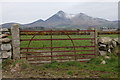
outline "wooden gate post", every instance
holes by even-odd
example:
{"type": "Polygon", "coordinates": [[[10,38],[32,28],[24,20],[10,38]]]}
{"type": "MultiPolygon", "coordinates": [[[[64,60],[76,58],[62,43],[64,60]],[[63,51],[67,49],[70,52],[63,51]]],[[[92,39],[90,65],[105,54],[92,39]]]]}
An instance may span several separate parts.
{"type": "Polygon", "coordinates": [[[11,30],[12,40],[13,54],[13,59],[20,59],[20,38],[19,33],[20,35],[19,25],[15,24],[11,27],[11,30]]]}

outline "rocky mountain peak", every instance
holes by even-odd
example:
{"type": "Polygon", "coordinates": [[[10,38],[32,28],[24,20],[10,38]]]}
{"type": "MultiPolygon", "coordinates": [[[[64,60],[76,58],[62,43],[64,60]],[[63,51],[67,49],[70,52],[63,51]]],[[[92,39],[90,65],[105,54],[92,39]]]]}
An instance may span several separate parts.
{"type": "Polygon", "coordinates": [[[58,14],[65,14],[65,12],[61,10],[56,13],[58,14]]]}
{"type": "Polygon", "coordinates": [[[64,17],[66,13],[62,11],[59,11],[55,14],[58,15],[60,17],[64,17]]]}
{"type": "Polygon", "coordinates": [[[56,15],[60,16],[58,17],[63,17],[67,19],[70,19],[76,16],[76,14],[69,14],[62,11],[59,11],[59,13],[58,11],[56,15]]]}

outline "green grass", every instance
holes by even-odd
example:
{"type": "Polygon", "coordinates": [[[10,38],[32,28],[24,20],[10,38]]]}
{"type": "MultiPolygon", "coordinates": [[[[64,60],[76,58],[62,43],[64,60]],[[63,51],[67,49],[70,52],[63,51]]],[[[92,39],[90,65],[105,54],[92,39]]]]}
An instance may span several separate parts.
{"type": "MultiPolygon", "coordinates": [[[[52,41],[48,41],[42,40],[44,41],[31,41],[30,47],[32,47],[34,46],[32,45],[37,45],[35,46],[34,47],[45,47],[50,46],[51,42],[52,41]]],[[[73,45],[70,40],[56,40],[58,41],[54,40],[56,41],[53,40],[52,42],[54,47],[57,46],[73,46],[73,45]]],[[[86,41],[84,40],[86,42],[82,43],[80,43],[84,41],[83,40],[74,40],[74,43],[76,46],[81,45],[86,45],[91,44],[87,42],[91,40],[86,41]]],[[[46,35],[38,35],[40,36],[35,36],[34,39],[50,39],[50,36],[46,35]]],[[[55,35],[54,34],[53,39],[61,39],[68,38],[68,37],[64,35],[58,36],[59,35],[55,35]]],[[[87,36],[79,35],[81,36],[77,35],[72,35],[71,38],[85,38],[89,37],[87,36]]],[[[21,47],[27,47],[26,43],[27,45],[28,43],[28,41],[25,41],[21,43],[21,47]]],[[[31,39],[32,36],[21,36],[21,39],[31,39]]]]}
{"type": "Polygon", "coordinates": [[[3,60],[2,64],[2,68],[6,70],[9,70],[11,66],[12,67],[15,67],[16,65],[16,63],[17,65],[18,63],[22,70],[25,69],[30,68],[30,65],[27,60],[23,59],[17,60],[13,60],[8,58],[8,59],[3,60]]]}
{"type": "Polygon", "coordinates": [[[68,75],[72,75],[73,73],[73,71],[68,71],[67,73],[68,75]]]}
{"type": "Polygon", "coordinates": [[[113,56],[110,60],[108,59],[109,60],[105,59],[105,61],[108,63],[104,64],[100,64],[102,60],[100,60],[104,58],[101,57],[97,57],[92,59],[88,62],[86,62],[82,63],[74,61],[72,62],[63,62],[65,63],[51,62],[53,63],[42,65],[46,68],[62,68],[73,67],[77,67],[81,69],[85,69],[99,71],[114,72],[118,72],[118,66],[119,68],[118,63],[118,58],[114,57],[113,56]]]}
{"type": "Polygon", "coordinates": [[[119,37],[119,33],[118,35],[116,34],[109,34],[111,35],[105,34],[107,35],[99,35],[99,37],[108,37],[115,38],[119,37]]]}
{"type": "MultiPolygon", "coordinates": [[[[36,52],[43,51],[51,51],[51,49],[49,48],[48,48],[47,49],[43,47],[47,47],[51,47],[51,41],[49,40],[50,41],[44,40],[40,40],[42,41],[31,41],[30,45],[28,45],[29,43],[29,41],[21,41],[20,47],[22,48],[23,47],[28,47],[32,48],[37,47],[41,47],[44,49],[30,49],[27,51],[31,52],[35,52],[38,51],[36,52]]],[[[52,47],[60,47],[71,46],[75,45],[73,46],[90,46],[94,44],[91,44],[91,41],[93,40],[73,40],[73,44],[71,40],[53,40],[52,43],[52,47]]],[[[91,54],[95,52],[85,51],[79,51],[81,52],[72,53],[74,52],[59,53],[56,54],[62,54],[60,55],[65,54],[91,54]]],[[[52,37],[49,35],[37,35],[32,39],[49,39],[52,37]]],[[[53,51],[67,51],[71,50],[72,52],[74,49],[74,48],[52,48],[52,52],[53,51]]],[[[70,35],[71,38],[91,38],[91,36],[89,35],[70,35]]],[[[66,35],[53,35],[52,38],[55,39],[61,39],[70,38],[66,35]]],[[[79,48],[75,48],[75,51],[76,50],[94,50],[94,47],[83,47],[79,48]]],[[[21,37],[20,35],[21,39],[30,39],[34,36],[32,35],[21,35],[21,37]]],[[[99,37],[103,36],[110,37],[118,37],[118,35],[100,35],[99,37]]],[[[21,52],[25,52],[28,50],[23,49],[25,50],[21,50],[21,52]]],[[[66,57],[60,57],[58,58],[62,58],[62,59],[66,57]]],[[[46,54],[47,56],[47,53],[46,54]]],[[[53,54],[54,56],[54,53],[53,54]]]]}
{"type": "MultiPolygon", "coordinates": [[[[42,40],[44,41],[40,40],[42,41],[31,41],[31,43],[29,47],[50,47],[51,41],[49,40],[50,41],[42,40]]],[[[53,47],[60,46],[73,46],[72,42],[70,41],[72,40],[53,40],[52,43],[53,43],[53,47]]],[[[91,45],[90,41],[92,40],[73,40],[75,46],[86,46],[91,45]]],[[[50,35],[37,35],[33,38],[36,39],[50,39],[50,35]]],[[[92,38],[88,35],[70,35],[71,38],[92,38]]],[[[68,36],[64,35],[53,35],[53,37],[51,38],[55,39],[59,39],[70,38],[68,36]]],[[[28,45],[29,41],[22,41],[21,43],[21,47],[28,47],[28,45]]],[[[30,39],[34,36],[28,35],[29,36],[24,35],[21,35],[21,39],[30,39]]],[[[119,36],[117,35],[101,35],[98,37],[111,37],[115,38],[119,36]]]]}
{"type": "Polygon", "coordinates": [[[70,63],[70,61],[62,63],[61,63],[54,61],[52,63],[46,64],[39,66],[34,66],[35,69],[45,71],[49,71],[49,70],[54,72],[55,70],[59,70],[58,73],[61,74],[59,73],[64,73],[64,74],[72,76],[77,74],[76,73],[80,75],[80,76],[82,75],[86,76],[91,75],[93,76],[94,74],[102,78],[117,78],[118,76],[118,68],[119,70],[118,62],[118,58],[117,58],[113,56],[111,56],[111,59],[105,59],[102,57],[97,57],[92,59],[88,62],[82,62],[84,63],[80,62],[72,61],[70,63]],[[108,63],[104,64],[99,64],[101,63],[101,59],[103,59],[108,63]]]}
{"type": "MultiPolygon", "coordinates": [[[[52,43],[52,47],[60,47],[71,46],[75,45],[73,46],[91,46],[92,45],[91,42],[90,44],[91,40],[73,40],[74,43],[73,44],[71,40],[53,40],[52,43]]],[[[48,41],[42,40],[44,41],[31,41],[31,42],[29,46],[30,47],[44,47],[42,48],[47,47],[51,47],[51,41],[50,40],[48,41]]],[[[33,38],[35,39],[50,39],[50,36],[48,35],[38,35],[33,38]]],[[[53,37],[51,38],[56,39],[60,39],[69,38],[68,36],[64,35],[53,35],[53,37]]],[[[86,35],[71,35],[70,37],[73,38],[90,38],[90,36],[86,35]]],[[[74,50],[74,48],[53,48],[52,50],[54,51],[61,50],[74,50]]],[[[28,47],[29,42],[30,41],[22,41],[21,43],[21,47],[28,47]]],[[[85,47],[81,48],[75,48],[75,50],[93,50],[93,48],[88,48],[85,47]]],[[[31,36],[21,36],[21,39],[30,39],[33,37],[31,36]]],[[[85,52],[78,52],[75,54],[88,53],[87,51],[85,52]]],[[[52,49],[36,49],[39,50],[49,50],[49,51],[52,49]]]]}
{"type": "MultiPolygon", "coordinates": [[[[118,70],[120,66],[118,66],[118,58],[112,55],[110,55],[111,57],[111,59],[106,59],[103,57],[98,57],[100,56],[91,59],[89,62],[83,62],[83,63],[75,61],[70,61],[62,63],[56,62],[58,61],[53,61],[52,63],[44,64],[40,66],[32,65],[31,66],[32,70],[47,72],[51,72],[51,74],[53,74],[56,73],[56,74],[54,75],[60,75],[64,73],[64,75],[69,75],[71,76],[76,74],[83,75],[90,75],[95,74],[96,76],[96,74],[102,78],[118,77],[117,76],[118,70]],[[106,64],[100,64],[102,60],[100,59],[104,59],[106,62],[106,64]],[[100,71],[100,73],[94,72],[96,71],[100,71]],[[104,72],[108,72],[107,74],[104,72]],[[78,72],[81,71],[83,72],[78,72]],[[59,73],[57,73],[56,72],[57,72],[59,73]]],[[[50,45],[51,41],[32,41],[29,47],[50,47],[50,45]]],[[[53,43],[53,47],[58,47],[69,46],[73,46],[73,45],[70,40],[62,40],[60,41],[52,41],[53,43]]],[[[91,44],[90,45],[90,40],[74,40],[75,47],[76,46],[90,46],[91,44]]],[[[33,38],[35,39],[50,39],[50,36],[46,35],[39,35],[38,37],[38,35],[33,38]]],[[[82,35],[71,35],[71,38],[87,38],[90,36],[86,35],[88,36],[82,35]]],[[[63,35],[57,36],[59,35],[53,35],[53,38],[56,39],[68,38],[67,36],[63,35]]],[[[28,43],[30,42],[26,41],[22,41],[20,47],[28,47],[28,43]]],[[[111,37],[115,38],[119,36],[117,35],[100,35],[100,37],[102,36],[107,37],[111,37]]],[[[31,36],[21,36],[21,39],[30,39],[33,37],[31,36]]],[[[72,48],[64,48],[62,49],[52,49],[55,50],[75,50],[72,48]]],[[[93,48],[91,48],[76,48],[76,50],[89,50],[93,48]]],[[[25,61],[16,61],[12,63],[14,64],[13,65],[17,64],[15,63],[20,63],[25,61]]],[[[23,64],[23,70],[25,67],[25,69],[31,65],[28,65],[23,64]]],[[[9,60],[3,63],[3,65],[10,64],[9,60]]],[[[89,52],[77,52],[77,54],[87,53],[89,52]]],[[[39,50],[51,50],[49,49],[36,49],[39,50]]],[[[73,53],[66,53],[69,54],[75,54],[73,53]]],[[[34,49],[33,51],[35,51],[34,49]]]]}
{"type": "Polygon", "coordinates": [[[15,60],[7,59],[3,61],[3,68],[4,72],[6,69],[8,73],[10,69],[11,64],[13,67],[17,64],[20,64],[21,70],[20,70],[23,76],[24,75],[28,75],[28,72],[30,75],[31,71],[33,73],[29,76],[33,77],[31,76],[35,74],[37,75],[41,75],[39,74],[44,73],[46,74],[49,73],[52,75],[58,76],[62,75],[66,76],[68,75],[72,77],[73,76],[85,76],[83,77],[88,76],[93,76],[93,77],[97,75],[98,76],[101,78],[117,78],[118,76],[118,68],[119,70],[118,62],[118,58],[114,57],[116,56],[111,56],[111,59],[104,59],[104,57],[97,57],[92,59],[88,62],[81,62],[71,61],[70,63],[70,61],[62,63],[61,63],[54,61],[52,63],[40,65],[39,66],[37,65],[30,65],[27,61],[22,59],[20,60],[15,60]],[[103,59],[108,63],[104,64],[99,64],[101,63],[101,59],[103,59]]]}

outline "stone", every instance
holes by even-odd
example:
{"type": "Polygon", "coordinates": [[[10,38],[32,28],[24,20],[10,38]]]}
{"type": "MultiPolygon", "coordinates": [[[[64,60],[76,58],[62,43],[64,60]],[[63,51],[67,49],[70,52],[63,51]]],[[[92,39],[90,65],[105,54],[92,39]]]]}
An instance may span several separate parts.
{"type": "Polygon", "coordinates": [[[120,46],[120,38],[115,38],[112,40],[116,41],[120,46]]]}
{"type": "Polygon", "coordinates": [[[118,50],[120,50],[116,48],[120,46],[120,39],[118,38],[102,37],[98,39],[98,44],[99,54],[103,56],[108,53],[112,53],[116,55],[120,53],[119,52],[118,50]]]}
{"type": "Polygon", "coordinates": [[[0,38],[7,37],[9,35],[7,34],[2,34],[1,33],[0,38]]]}
{"type": "Polygon", "coordinates": [[[104,56],[108,53],[105,51],[99,51],[99,54],[102,56],[104,56]]]}
{"type": "Polygon", "coordinates": [[[3,51],[2,52],[2,56],[1,54],[2,58],[11,58],[12,54],[11,52],[3,51]]]}
{"type": "Polygon", "coordinates": [[[103,57],[106,59],[111,59],[111,57],[107,56],[103,57]]]}
{"type": "Polygon", "coordinates": [[[0,43],[5,42],[10,42],[12,40],[8,38],[2,38],[1,40],[0,38],[0,43]]]}
{"type": "Polygon", "coordinates": [[[113,47],[117,47],[117,42],[113,40],[112,43],[113,47]]]}
{"type": "Polygon", "coordinates": [[[104,60],[102,60],[101,64],[106,64],[106,61],[104,60]]]}
{"type": "Polygon", "coordinates": [[[13,56],[14,59],[20,59],[20,34],[19,36],[20,32],[20,29],[19,31],[20,26],[16,24],[14,24],[11,28],[12,42],[13,56]]]}
{"type": "Polygon", "coordinates": [[[112,38],[108,37],[101,37],[98,39],[98,43],[109,44],[112,40],[112,38]]]}
{"type": "Polygon", "coordinates": [[[11,50],[11,44],[2,44],[1,46],[1,50],[11,50]]]}
{"type": "Polygon", "coordinates": [[[108,52],[111,53],[112,53],[111,49],[108,49],[108,52]]]}
{"type": "Polygon", "coordinates": [[[10,32],[1,32],[4,34],[10,34],[10,32]]]}
{"type": "Polygon", "coordinates": [[[113,40],[117,42],[118,40],[118,38],[114,38],[113,40]]]}
{"type": "Polygon", "coordinates": [[[0,50],[0,60],[2,58],[2,54],[0,50]]]}
{"type": "Polygon", "coordinates": [[[98,48],[100,49],[98,50],[106,51],[107,50],[107,46],[104,44],[99,44],[98,48]]]}
{"type": "Polygon", "coordinates": [[[114,52],[115,56],[120,56],[120,46],[116,46],[118,47],[114,48],[114,52]]]}
{"type": "Polygon", "coordinates": [[[0,32],[9,31],[7,28],[0,28],[0,32]]]}

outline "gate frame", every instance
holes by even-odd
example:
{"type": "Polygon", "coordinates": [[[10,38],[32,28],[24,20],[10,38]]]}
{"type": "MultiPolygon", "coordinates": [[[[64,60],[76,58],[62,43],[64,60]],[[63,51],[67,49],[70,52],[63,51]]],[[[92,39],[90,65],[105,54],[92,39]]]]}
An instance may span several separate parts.
{"type": "MultiPolygon", "coordinates": [[[[15,24],[11,27],[11,34],[12,34],[12,44],[13,46],[12,47],[13,47],[13,59],[20,59],[21,56],[20,56],[20,28],[18,24],[15,24]]],[[[98,50],[97,50],[97,35],[98,35],[98,33],[97,30],[94,28],[95,32],[94,32],[94,38],[96,39],[94,40],[95,42],[94,42],[95,49],[96,51],[95,52],[96,55],[98,55],[98,50]]],[[[74,47],[75,46],[74,43],[73,43],[73,46],[75,51],[75,47],[74,47]]],[[[51,33],[51,39],[52,39],[52,33],[51,33]]],[[[51,48],[51,54],[52,54],[52,48],[51,48]]],[[[51,40],[51,44],[52,44],[52,40],[51,40]]],[[[93,34],[90,35],[93,36],[93,34]]],[[[69,34],[68,37],[69,37],[69,34]]],[[[93,29],[92,29],[93,30],[93,29]]],[[[52,31],[52,30],[51,31],[52,31]]],[[[81,30],[82,31],[82,30],[81,30]]],[[[72,42],[73,42],[73,41],[72,42]]],[[[52,46],[51,47],[52,47],[52,46]]],[[[52,58],[52,57],[51,58],[52,58]]]]}

